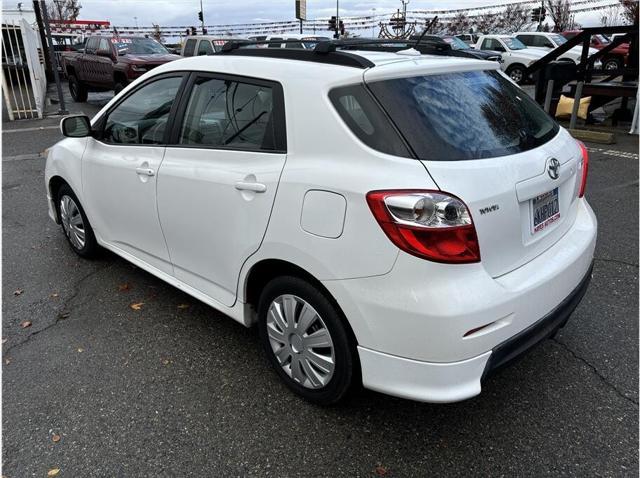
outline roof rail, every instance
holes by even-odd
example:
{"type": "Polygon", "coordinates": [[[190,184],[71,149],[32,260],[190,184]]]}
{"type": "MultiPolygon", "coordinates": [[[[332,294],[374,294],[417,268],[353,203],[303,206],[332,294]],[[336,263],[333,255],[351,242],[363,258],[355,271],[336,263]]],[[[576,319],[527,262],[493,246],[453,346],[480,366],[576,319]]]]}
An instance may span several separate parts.
{"type": "Polygon", "coordinates": [[[230,41],[224,44],[218,54],[226,55],[272,58],[287,59],[345,66],[359,68],[367,68],[375,66],[373,62],[361,56],[347,52],[331,50],[323,51],[317,49],[318,45],[325,42],[320,42],[314,49],[270,48],[258,47],[262,45],[278,45],[291,42],[291,40],[247,41],[230,41]]]}
{"type": "Polygon", "coordinates": [[[396,52],[407,49],[412,48],[423,54],[446,55],[451,54],[452,50],[451,46],[443,40],[436,40],[429,38],[424,38],[417,41],[413,39],[407,40],[385,39],[364,40],[356,39],[344,41],[319,42],[315,49],[317,51],[351,50],[356,49],[367,51],[377,51],[396,52]]]}

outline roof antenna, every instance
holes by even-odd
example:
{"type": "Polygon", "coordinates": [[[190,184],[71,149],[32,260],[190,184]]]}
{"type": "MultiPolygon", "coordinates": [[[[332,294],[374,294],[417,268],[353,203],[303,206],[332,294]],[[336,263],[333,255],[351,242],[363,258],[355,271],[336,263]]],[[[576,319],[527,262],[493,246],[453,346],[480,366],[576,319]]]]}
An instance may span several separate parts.
{"type": "Polygon", "coordinates": [[[419,37],[414,46],[415,47],[417,47],[421,42],[426,33],[434,26],[437,21],[438,17],[439,16],[435,16],[425,28],[424,30],[419,37]]]}

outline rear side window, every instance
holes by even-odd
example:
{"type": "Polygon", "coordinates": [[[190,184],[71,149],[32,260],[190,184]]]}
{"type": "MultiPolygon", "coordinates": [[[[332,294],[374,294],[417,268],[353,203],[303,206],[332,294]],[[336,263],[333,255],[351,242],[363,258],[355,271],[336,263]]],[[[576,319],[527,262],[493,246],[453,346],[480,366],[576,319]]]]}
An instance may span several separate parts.
{"type": "Polygon", "coordinates": [[[196,41],[195,39],[189,39],[188,41],[187,39],[184,49],[183,56],[193,56],[195,51],[196,41]]]}
{"type": "Polygon", "coordinates": [[[418,157],[425,160],[468,160],[502,156],[526,151],[544,144],[557,134],[559,127],[526,93],[495,71],[474,71],[457,73],[397,79],[370,83],[369,87],[385,109],[418,157]]]}
{"type": "Polygon", "coordinates": [[[353,85],[333,89],[328,96],[342,119],[353,133],[366,145],[378,151],[397,156],[412,157],[411,153],[383,111],[363,85],[353,85]]]}

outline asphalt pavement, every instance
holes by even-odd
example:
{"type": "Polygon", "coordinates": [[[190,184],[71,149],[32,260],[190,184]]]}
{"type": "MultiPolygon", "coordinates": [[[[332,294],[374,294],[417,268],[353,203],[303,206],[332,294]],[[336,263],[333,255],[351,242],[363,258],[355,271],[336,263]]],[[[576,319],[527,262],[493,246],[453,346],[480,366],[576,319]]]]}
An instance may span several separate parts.
{"type": "MultiPolygon", "coordinates": [[[[260,349],[257,334],[108,252],[92,262],[74,256],[60,231],[47,215],[42,151],[60,138],[56,118],[3,125],[2,229],[3,303],[2,422],[3,428],[2,473],[5,478],[45,477],[50,469],[60,469],[59,477],[352,476],[638,476],[638,138],[619,132],[617,145],[592,145],[587,196],[599,219],[599,235],[593,279],[587,294],[565,328],[552,340],[547,340],[515,364],[487,380],[480,396],[464,402],[445,405],[416,403],[361,390],[342,405],[330,408],[315,407],[291,394],[271,370],[260,349]]],[[[90,104],[81,106],[86,113],[96,111],[109,97],[92,97],[90,104]]]]}

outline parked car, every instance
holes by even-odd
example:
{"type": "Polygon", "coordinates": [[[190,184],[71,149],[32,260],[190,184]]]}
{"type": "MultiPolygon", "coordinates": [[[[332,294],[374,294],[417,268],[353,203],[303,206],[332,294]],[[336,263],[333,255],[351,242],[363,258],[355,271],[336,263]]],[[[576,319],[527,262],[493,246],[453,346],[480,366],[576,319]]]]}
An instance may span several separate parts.
{"type": "MultiPolygon", "coordinates": [[[[628,63],[629,47],[629,43],[624,43],[617,46],[604,56],[601,61],[603,70],[617,70],[622,68],[628,63]]],[[[608,46],[611,41],[606,35],[597,34],[591,36],[590,44],[593,49],[600,50],[608,46]]],[[[571,39],[580,32],[580,30],[563,32],[562,35],[567,39],[571,39]]]]}
{"type": "Polygon", "coordinates": [[[304,34],[298,34],[286,33],[288,34],[276,35],[260,35],[247,37],[249,41],[260,42],[282,42],[278,43],[266,44],[260,47],[269,48],[309,49],[314,48],[317,43],[321,41],[327,41],[331,39],[329,37],[304,34]]]}
{"type": "Polygon", "coordinates": [[[118,36],[114,37],[98,36],[89,36],[84,48],[77,52],[63,52],[62,56],[64,69],[68,78],[70,93],[75,102],[83,102],[87,100],[88,92],[113,90],[117,93],[126,87],[129,83],[155,67],[179,58],[180,56],[171,54],[158,42],[150,38],[118,36]]]}
{"type": "Polygon", "coordinates": [[[458,37],[449,35],[445,35],[441,38],[449,44],[453,50],[466,53],[475,58],[493,61],[501,61],[501,55],[498,51],[475,49],[470,46],[458,37]]]}
{"type": "Polygon", "coordinates": [[[526,68],[547,54],[539,50],[527,48],[523,43],[513,36],[507,35],[482,35],[475,47],[477,49],[497,51],[501,53],[501,67],[510,78],[515,82],[519,84],[527,80],[525,72],[526,68]]]}
{"type": "Polygon", "coordinates": [[[190,36],[186,38],[182,46],[181,55],[185,57],[213,54],[219,52],[224,44],[232,39],[218,36],[198,35],[196,36],[190,36]]]}
{"type": "MultiPolygon", "coordinates": [[[[534,49],[538,49],[547,53],[557,48],[561,45],[567,42],[567,39],[559,33],[539,32],[520,32],[514,34],[520,41],[528,47],[534,49]]],[[[559,56],[559,60],[565,59],[570,60],[577,64],[581,63],[582,47],[576,46],[559,56]]],[[[589,47],[588,56],[595,54],[598,50],[589,47]]],[[[594,64],[594,68],[601,68],[602,65],[599,59],[594,64]]]]}
{"type": "Polygon", "coordinates": [[[472,47],[476,45],[481,35],[475,34],[459,34],[455,36],[472,47]]]}
{"type": "Polygon", "coordinates": [[[227,49],[220,54],[188,58],[158,66],[125,88],[90,121],[86,116],[65,117],[60,124],[65,138],[47,151],[45,178],[50,218],[60,224],[72,250],[82,257],[92,257],[102,246],[245,325],[257,325],[261,344],[276,373],[293,391],[314,402],[326,405],[340,400],[360,379],[366,388],[410,399],[435,402],[459,401],[477,395],[489,374],[562,327],[581,299],[589,282],[596,238],[596,219],[584,196],[588,167],[588,151],[500,72],[498,62],[386,52],[249,49],[227,49]]]}

